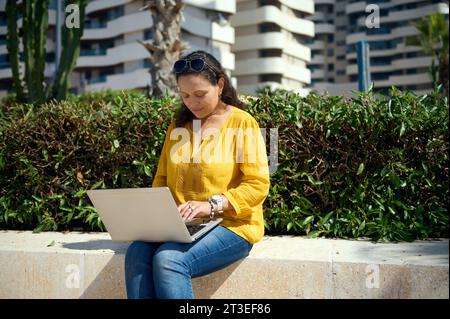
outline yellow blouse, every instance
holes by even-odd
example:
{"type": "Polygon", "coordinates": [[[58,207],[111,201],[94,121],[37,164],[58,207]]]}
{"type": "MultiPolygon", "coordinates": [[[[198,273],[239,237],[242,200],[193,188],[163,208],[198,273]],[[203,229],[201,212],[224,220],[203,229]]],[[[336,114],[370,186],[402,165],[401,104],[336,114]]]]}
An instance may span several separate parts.
{"type": "MultiPolygon", "coordinates": [[[[246,111],[233,107],[232,111],[220,129],[207,129],[203,131],[203,140],[189,128],[187,123],[183,128],[176,128],[173,121],[167,131],[156,174],[151,186],[156,187],[168,186],[175,200],[178,205],[190,200],[207,201],[213,194],[221,194],[225,196],[234,210],[224,211],[222,225],[252,243],[259,241],[264,236],[263,204],[269,192],[270,180],[265,143],[258,124],[254,118],[246,111]]],[[[200,126],[200,120],[194,124],[194,132],[196,125],[200,126]]]]}

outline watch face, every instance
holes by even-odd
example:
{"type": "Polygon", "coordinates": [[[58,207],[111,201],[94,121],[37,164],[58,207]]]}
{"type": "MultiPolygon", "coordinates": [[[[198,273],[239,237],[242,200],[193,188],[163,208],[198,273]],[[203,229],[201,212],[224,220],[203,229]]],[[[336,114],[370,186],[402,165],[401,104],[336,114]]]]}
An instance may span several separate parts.
{"type": "Polygon", "coordinates": [[[214,201],[219,201],[223,198],[219,195],[213,195],[212,198],[214,201]]]}

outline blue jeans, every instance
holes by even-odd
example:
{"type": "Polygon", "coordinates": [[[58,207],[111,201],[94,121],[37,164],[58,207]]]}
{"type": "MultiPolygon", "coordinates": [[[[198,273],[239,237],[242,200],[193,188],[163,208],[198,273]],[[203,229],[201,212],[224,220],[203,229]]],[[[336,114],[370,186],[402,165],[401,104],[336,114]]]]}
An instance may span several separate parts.
{"type": "Polygon", "coordinates": [[[131,299],[149,298],[168,299],[194,299],[191,278],[202,276],[220,269],[248,255],[253,245],[238,235],[224,227],[219,225],[196,241],[192,243],[176,243],[172,242],[160,243],[155,243],[136,241],[129,246],[125,257],[125,276],[127,296],[131,299]]]}

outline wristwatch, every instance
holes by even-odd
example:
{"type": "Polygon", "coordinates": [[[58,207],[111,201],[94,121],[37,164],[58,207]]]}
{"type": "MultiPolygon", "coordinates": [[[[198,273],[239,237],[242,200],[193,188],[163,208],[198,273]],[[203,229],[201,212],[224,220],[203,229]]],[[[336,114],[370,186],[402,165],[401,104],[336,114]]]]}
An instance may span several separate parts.
{"type": "Polygon", "coordinates": [[[223,214],[223,199],[221,195],[213,195],[211,198],[211,199],[217,206],[217,212],[221,214],[222,212],[223,214]]]}

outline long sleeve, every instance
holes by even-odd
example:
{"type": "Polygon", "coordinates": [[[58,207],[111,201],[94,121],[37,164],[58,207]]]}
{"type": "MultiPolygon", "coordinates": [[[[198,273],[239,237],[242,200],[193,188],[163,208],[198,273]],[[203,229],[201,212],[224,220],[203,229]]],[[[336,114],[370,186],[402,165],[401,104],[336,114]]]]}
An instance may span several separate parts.
{"type": "Polygon", "coordinates": [[[263,204],[269,192],[270,184],[270,180],[268,164],[265,144],[257,122],[253,118],[245,129],[241,143],[237,143],[237,151],[243,153],[243,160],[240,161],[239,168],[242,174],[241,182],[237,187],[229,189],[222,193],[229,201],[234,210],[224,212],[225,216],[241,219],[249,218],[251,214],[255,212],[255,207],[263,204]]]}
{"type": "Polygon", "coordinates": [[[163,146],[160,156],[157,169],[155,176],[153,180],[152,187],[160,187],[167,186],[167,150],[169,143],[169,141],[170,133],[175,124],[171,123],[168,128],[166,132],[166,134],[163,146]]]}
{"type": "Polygon", "coordinates": [[[259,241],[264,235],[263,203],[269,192],[270,182],[266,146],[257,121],[245,110],[234,107],[214,139],[206,138],[202,140],[197,152],[193,154],[194,146],[197,142],[193,133],[186,125],[177,128],[173,121],[168,127],[162,148],[157,169],[152,183],[153,187],[168,187],[176,203],[180,204],[189,201],[205,201],[215,194],[223,194],[231,207],[222,213],[223,219],[220,224],[252,243],[259,241]],[[194,161],[194,155],[200,155],[201,162],[194,161]]]}

